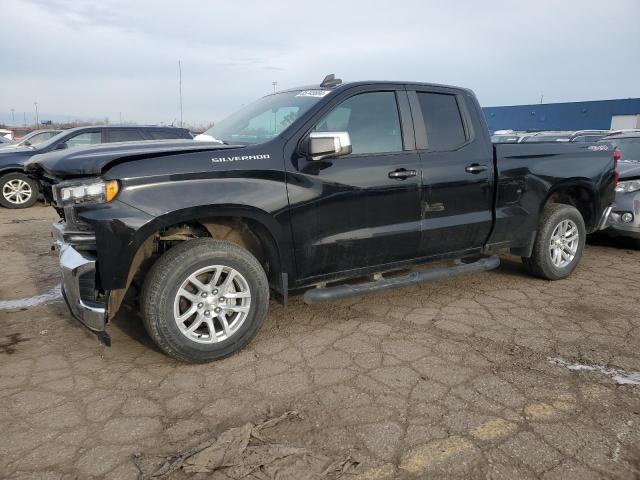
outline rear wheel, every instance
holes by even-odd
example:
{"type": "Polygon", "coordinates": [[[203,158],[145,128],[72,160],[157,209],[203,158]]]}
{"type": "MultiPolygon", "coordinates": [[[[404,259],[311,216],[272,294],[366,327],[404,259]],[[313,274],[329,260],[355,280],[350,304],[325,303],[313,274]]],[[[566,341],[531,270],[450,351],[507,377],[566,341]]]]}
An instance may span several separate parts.
{"type": "Polygon", "coordinates": [[[579,211],[573,206],[562,204],[552,204],[545,208],[540,218],[539,227],[531,257],[522,259],[525,268],[533,275],[550,280],[556,280],[565,278],[571,274],[580,261],[585,246],[586,231],[583,218],[579,211]]]}
{"type": "Polygon", "coordinates": [[[36,182],[24,174],[17,172],[12,172],[0,177],[0,205],[6,208],[17,209],[30,207],[37,202],[38,188],[36,182]]]}
{"type": "Polygon", "coordinates": [[[266,274],[257,259],[243,248],[228,242],[206,238],[187,241],[169,250],[155,263],[145,281],[141,296],[143,322],[150,336],[163,352],[180,360],[197,363],[210,361],[227,356],[243,348],[256,334],[267,313],[269,292],[266,274]]]}

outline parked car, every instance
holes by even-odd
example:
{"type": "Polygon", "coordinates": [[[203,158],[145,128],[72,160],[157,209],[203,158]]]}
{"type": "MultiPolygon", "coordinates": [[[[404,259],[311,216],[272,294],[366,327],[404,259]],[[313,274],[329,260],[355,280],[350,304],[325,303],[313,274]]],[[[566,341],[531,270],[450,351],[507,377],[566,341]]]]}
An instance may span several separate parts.
{"type": "Polygon", "coordinates": [[[36,145],[0,150],[0,205],[7,208],[26,208],[32,206],[38,199],[38,184],[24,173],[23,166],[34,155],[53,151],[90,146],[96,144],[129,141],[136,141],[166,139],[192,139],[188,130],[174,127],[142,126],[94,126],[80,127],[66,130],[36,145]]]}
{"type": "Polygon", "coordinates": [[[543,131],[539,132],[528,133],[520,137],[519,142],[523,143],[536,142],[569,142],[572,134],[572,132],[564,131],[543,131]]]}
{"type": "Polygon", "coordinates": [[[360,82],[345,84],[329,75],[320,85],[292,89],[265,96],[207,130],[212,142],[103,145],[79,151],[59,151],[33,157],[25,168],[44,184],[44,192],[62,218],[53,228],[63,279],[63,289],[72,315],[108,343],[107,324],[115,316],[130,285],[135,284],[144,325],[154,342],[167,354],[184,361],[202,362],[224,357],[244,347],[254,336],[267,313],[270,291],[285,304],[291,291],[310,287],[303,296],[307,303],[326,301],[498,267],[496,252],[505,250],[522,257],[528,273],[550,280],[564,279],[576,269],[582,255],[586,234],[602,227],[614,198],[615,161],[607,146],[590,146],[573,143],[536,145],[492,144],[476,95],[464,88],[418,83],[360,82]],[[446,258],[455,262],[450,266],[385,277],[387,272],[446,258]],[[341,284],[369,275],[369,281],[341,284]]]}
{"type": "Polygon", "coordinates": [[[491,137],[491,143],[518,143],[522,134],[517,132],[512,131],[508,132],[500,131],[496,131],[491,137]]]}
{"type": "Polygon", "coordinates": [[[1,136],[0,134],[0,148],[4,147],[5,146],[9,146],[15,144],[15,141],[12,140],[4,136],[1,136]]]}
{"type": "Polygon", "coordinates": [[[12,141],[14,141],[14,137],[13,132],[12,130],[4,129],[0,129],[0,137],[2,137],[7,140],[12,141]]]}
{"type": "Polygon", "coordinates": [[[580,130],[572,133],[569,138],[569,141],[574,142],[596,142],[601,139],[612,133],[608,130],[580,130]]]}
{"type": "Polygon", "coordinates": [[[603,138],[601,141],[615,147],[619,157],[619,182],[615,190],[615,206],[609,217],[608,227],[605,231],[608,235],[627,237],[634,239],[635,246],[640,249],[640,131],[623,131],[603,138]]]}
{"type": "Polygon", "coordinates": [[[61,132],[63,130],[58,129],[56,130],[36,130],[31,132],[23,137],[18,141],[9,147],[12,148],[34,146],[39,144],[51,138],[61,132]]]}

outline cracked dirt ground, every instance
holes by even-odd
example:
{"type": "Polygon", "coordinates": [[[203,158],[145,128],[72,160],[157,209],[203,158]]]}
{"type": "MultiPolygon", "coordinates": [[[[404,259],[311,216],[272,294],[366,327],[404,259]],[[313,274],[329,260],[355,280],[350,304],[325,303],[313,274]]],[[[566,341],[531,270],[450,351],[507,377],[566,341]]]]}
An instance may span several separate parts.
{"type": "MultiPolygon", "coordinates": [[[[575,479],[640,477],[640,385],[621,385],[595,371],[573,371],[548,361],[550,357],[633,372],[640,372],[640,252],[610,241],[588,245],[580,267],[570,279],[553,283],[526,277],[516,259],[506,258],[496,271],[313,307],[295,297],[286,309],[272,302],[268,318],[251,346],[233,357],[207,365],[180,364],[155,351],[133,312],[123,311],[111,327],[114,347],[106,348],[73,321],[60,301],[19,309],[0,310],[0,478],[138,478],[132,454],[171,455],[231,428],[297,410],[303,418],[276,425],[267,434],[275,442],[307,449],[337,461],[349,455],[361,463],[343,478],[410,478],[575,479]]],[[[49,255],[49,226],[55,215],[52,209],[39,206],[25,211],[0,210],[0,299],[11,300],[45,293],[58,283],[56,258],[49,255]]],[[[175,471],[174,478],[189,478],[185,471],[175,471]]],[[[226,478],[221,470],[211,478],[226,478]]]]}

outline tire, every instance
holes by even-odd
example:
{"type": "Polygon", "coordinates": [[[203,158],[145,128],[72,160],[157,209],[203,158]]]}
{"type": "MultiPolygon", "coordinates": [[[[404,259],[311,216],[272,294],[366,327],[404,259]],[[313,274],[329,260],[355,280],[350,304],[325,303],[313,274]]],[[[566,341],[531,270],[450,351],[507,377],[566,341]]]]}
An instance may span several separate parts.
{"type": "Polygon", "coordinates": [[[194,363],[204,363],[225,357],[240,350],[252,340],[267,314],[269,298],[268,281],[264,270],[256,258],[246,250],[232,243],[208,238],[188,240],[173,248],[160,257],[152,267],[144,282],[140,298],[143,323],[150,337],[165,354],[182,361],[194,363]],[[235,272],[230,289],[224,289],[231,272],[235,272]],[[195,274],[195,280],[200,281],[200,288],[188,279],[195,274]],[[218,303],[224,294],[238,298],[226,298],[225,303],[218,303]],[[186,321],[177,318],[187,316],[191,310],[195,310],[186,321]],[[200,326],[189,332],[199,320],[200,326]],[[216,336],[211,331],[212,326],[216,336]]]}
{"type": "Polygon", "coordinates": [[[19,172],[13,172],[3,175],[0,179],[0,205],[6,208],[15,209],[20,209],[32,207],[36,202],[38,197],[38,185],[33,179],[19,172]]]}
{"type": "Polygon", "coordinates": [[[525,269],[532,275],[549,280],[559,280],[567,277],[572,273],[579,263],[583,253],[586,237],[586,231],[583,218],[579,211],[573,206],[562,204],[550,204],[543,212],[539,221],[538,230],[531,257],[522,259],[525,269]],[[575,243],[551,245],[554,232],[559,234],[562,225],[568,226],[567,236],[559,235],[553,238],[561,242],[573,237],[574,227],[578,236],[575,243]],[[557,256],[554,261],[552,256],[559,248],[568,258],[557,256]],[[575,245],[575,251],[572,256],[568,254],[573,251],[575,245]]]}

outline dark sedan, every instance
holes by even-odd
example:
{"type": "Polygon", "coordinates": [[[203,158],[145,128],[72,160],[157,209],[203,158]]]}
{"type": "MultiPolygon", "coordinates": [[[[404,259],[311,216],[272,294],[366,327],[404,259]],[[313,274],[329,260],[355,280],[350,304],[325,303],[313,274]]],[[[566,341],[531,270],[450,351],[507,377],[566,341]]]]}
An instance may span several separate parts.
{"type": "Polygon", "coordinates": [[[142,141],[173,139],[193,139],[188,129],[171,127],[151,126],[107,126],[92,126],[82,127],[66,130],[36,145],[4,149],[0,150],[0,205],[7,208],[28,208],[36,202],[38,197],[38,184],[24,173],[23,166],[33,155],[70,148],[76,148],[103,143],[142,141]]]}

